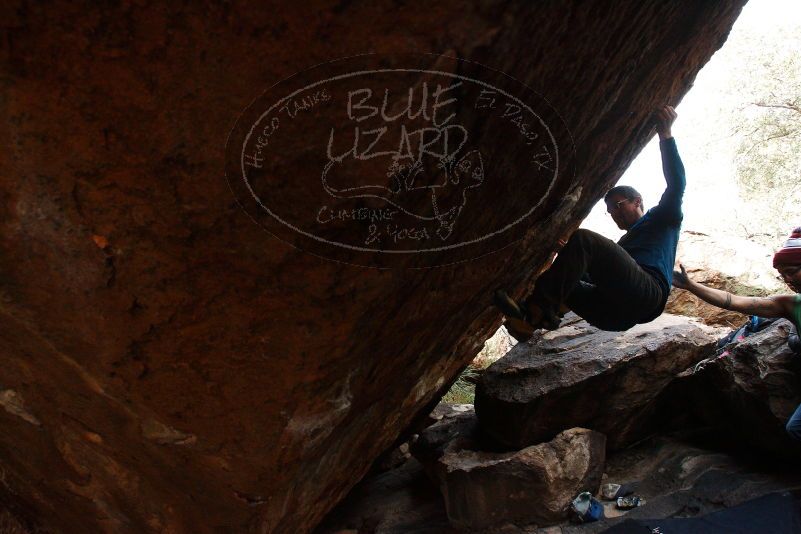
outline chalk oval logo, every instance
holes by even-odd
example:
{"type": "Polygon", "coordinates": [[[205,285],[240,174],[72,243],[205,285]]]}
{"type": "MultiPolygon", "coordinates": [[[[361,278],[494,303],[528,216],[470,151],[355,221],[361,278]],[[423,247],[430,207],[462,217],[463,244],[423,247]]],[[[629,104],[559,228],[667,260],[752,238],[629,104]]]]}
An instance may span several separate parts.
{"type": "Polygon", "coordinates": [[[273,235],[303,250],[338,261],[377,267],[428,267],[472,259],[497,250],[519,239],[525,231],[546,218],[558,183],[572,165],[572,140],[558,114],[541,96],[513,78],[473,62],[435,55],[369,55],[328,62],[295,75],[269,88],[244,111],[231,132],[226,149],[226,174],[231,188],[243,209],[273,235]]]}

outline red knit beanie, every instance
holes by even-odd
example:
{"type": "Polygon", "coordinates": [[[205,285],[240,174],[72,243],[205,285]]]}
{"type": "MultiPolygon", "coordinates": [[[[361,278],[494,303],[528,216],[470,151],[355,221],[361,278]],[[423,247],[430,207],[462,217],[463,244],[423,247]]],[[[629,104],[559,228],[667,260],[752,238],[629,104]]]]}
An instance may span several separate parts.
{"type": "Polygon", "coordinates": [[[796,227],[783,247],[774,254],[773,263],[774,269],[784,265],[801,265],[801,227],[796,227]]]}

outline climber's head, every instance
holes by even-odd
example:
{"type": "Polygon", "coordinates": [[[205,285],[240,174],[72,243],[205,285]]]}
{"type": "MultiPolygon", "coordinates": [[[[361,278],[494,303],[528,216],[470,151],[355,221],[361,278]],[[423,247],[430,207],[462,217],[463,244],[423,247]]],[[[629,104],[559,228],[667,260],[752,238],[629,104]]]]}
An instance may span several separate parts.
{"type": "Polygon", "coordinates": [[[611,216],[619,228],[623,230],[628,230],[643,216],[644,212],[643,204],[641,195],[632,186],[616,186],[607,192],[604,198],[607,207],[607,211],[611,216]]]}
{"type": "Polygon", "coordinates": [[[783,247],[776,252],[773,259],[773,265],[778,271],[784,281],[795,291],[801,293],[801,227],[797,227],[793,231],[783,247]]]}

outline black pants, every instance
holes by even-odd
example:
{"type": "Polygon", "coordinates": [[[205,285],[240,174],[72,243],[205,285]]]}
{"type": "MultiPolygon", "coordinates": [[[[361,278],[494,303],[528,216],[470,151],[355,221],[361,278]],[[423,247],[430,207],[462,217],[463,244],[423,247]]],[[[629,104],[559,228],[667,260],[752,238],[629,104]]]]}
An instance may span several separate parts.
{"type": "Polygon", "coordinates": [[[639,323],[649,322],[660,315],[666,302],[669,289],[664,287],[655,274],[644,269],[634,261],[624,249],[614,242],[596,233],[580,228],[573,234],[552,265],[537,281],[534,291],[524,302],[534,302],[547,313],[557,313],[562,303],[591,324],[603,330],[618,331],[626,330],[639,323]]]}

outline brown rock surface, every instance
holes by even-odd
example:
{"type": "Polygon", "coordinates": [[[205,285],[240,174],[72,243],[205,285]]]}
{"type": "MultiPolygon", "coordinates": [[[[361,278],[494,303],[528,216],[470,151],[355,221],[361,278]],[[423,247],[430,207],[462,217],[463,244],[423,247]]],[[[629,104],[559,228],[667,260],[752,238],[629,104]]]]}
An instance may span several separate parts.
{"type": "Polygon", "coordinates": [[[344,534],[348,532],[354,534],[366,532],[377,534],[458,534],[462,531],[451,526],[446,513],[442,497],[437,488],[429,479],[420,463],[412,458],[396,469],[383,473],[371,475],[356,485],[343,502],[330,512],[316,530],[314,534],[344,534]]]}
{"type": "Polygon", "coordinates": [[[567,518],[567,504],[581,491],[597,491],[604,470],[606,437],[598,432],[577,428],[566,430],[549,442],[506,453],[488,452],[484,450],[476,426],[475,413],[470,409],[444,418],[422,432],[412,448],[414,454],[438,484],[444,498],[448,518],[455,527],[466,529],[483,529],[507,524],[530,525],[552,525],[567,518]]]}
{"type": "MultiPolygon", "coordinates": [[[[697,318],[707,324],[724,326],[736,329],[746,323],[748,316],[741,313],[723,309],[704,302],[689,292],[673,288],[665,308],[666,312],[673,314],[697,318]]],[[[720,273],[705,271],[701,277],[697,272],[691,275],[692,279],[707,286],[737,294],[734,289],[720,273]]]]}
{"type": "Polygon", "coordinates": [[[718,331],[688,318],[664,314],[650,324],[638,325],[623,333],[601,331],[569,314],[561,328],[529,342],[520,344],[484,372],[476,389],[476,410],[482,431],[492,439],[512,449],[517,449],[548,440],[563,430],[574,427],[589,428],[606,434],[610,450],[618,449],[642,437],[650,428],[660,392],[681,372],[714,352],[718,331]]]}
{"type": "MultiPolygon", "coordinates": [[[[0,352],[2,498],[41,523],[65,532],[308,532],[363,474],[416,415],[432,405],[499,323],[487,297],[497,285],[524,291],[534,282],[529,275],[545,262],[555,238],[576,225],[650,138],[650,113],[658,104],[678,102],[700,68],[721,44],[745,0],[620,3],[616,7],[580,2],[502,4],[498,2],[421,4],[328,2],[265,4],[32,3],[18,0],[0,6],[0,145],[6,148],[0,163],[0,352]],[[558,176],[550,196],[532,217],[520,245],[478,260],[425,270],[377,270],[328,261],[295,248],[265,232],[240,209],[224,178],[226,138],[241,111],[267,87],[313,64],[368,51],[437,50],[480,62],[512,75],[545,97],[572,133],[578,157],[563,162],[576,173],[558,176]]],[[[497,225],[518,197],[498,194],[482,202],[471,221],[475,227],[497,225]]],[[[279,161],[297,177],[313,170],[301,149],[279,161]]],[[[507,191],[527,190],[526,172],[509,174],[507,191]]]]}
{"type": "MultiPolygon", "coordinates": [[[[713,236],[691,231],[683,231],[681,236],[677,253],[677,263],[682,263],[692,279],[705,285],[740,295],[755,296],[763,296],[785,290],[784,285],[772,267],[772,251],[754,242],[729,236],[713,236]]],[[[747,316],[739,313],[719,308],[706,303],[686,291],[673,289],[666,306],[666,311],[675,314],[697,317],[707,324],[738,328],[746,322],[747,316]]]]}
{"type": "Polygon", "coordinates": [[[576,428],[562,432],[549,442],[525,448],[513,453],[492,453],[463,449],[461,445],[450,446],[438,461],[440,482],[450,523],[463,528],[479,528],[506,523],[548,525],[563,521],[567,515],[567,505],[581,491],[597,492],[603,474],[605,458],[605,438],[603,434],[585,429],[576,428]]]}

